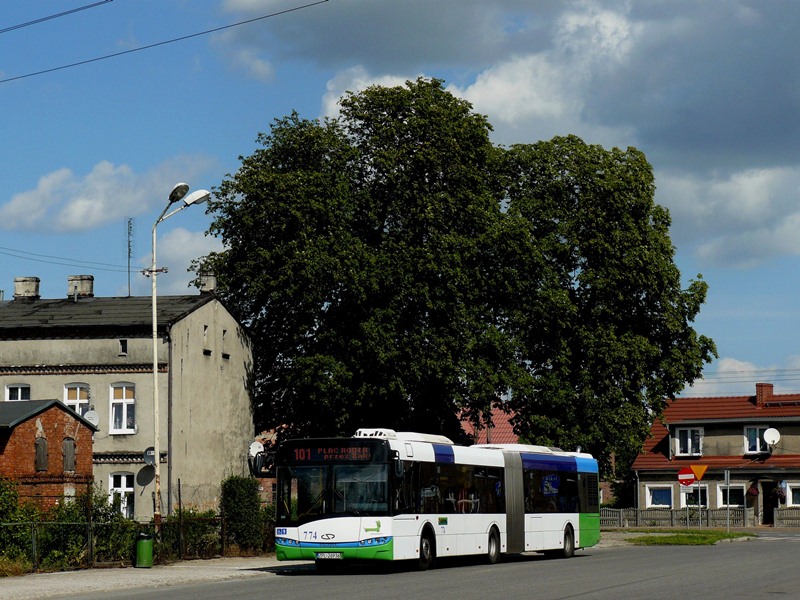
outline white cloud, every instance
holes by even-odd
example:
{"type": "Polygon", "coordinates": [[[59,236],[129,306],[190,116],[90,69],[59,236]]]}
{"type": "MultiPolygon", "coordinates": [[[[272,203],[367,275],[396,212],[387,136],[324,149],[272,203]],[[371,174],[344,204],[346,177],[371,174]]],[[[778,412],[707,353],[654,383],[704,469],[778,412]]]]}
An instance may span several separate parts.
{"type": "Polygon", "coordinates": [[[355,66],[339,73],[326,83],[326,92],[323,96],[321,110],[321,117],[335,117],[339,115],[339,100],[347,91],[356,93],[363,90],[372,85],[393,86],[403,86],[406,81],[415,79],[421,75],[406,77],[392,75],[374,76],[370,74],[361,66],[355,66]]]}
{"type": "Polygon", "coordinates": [[[275,73],[272,64],[268,61],[260,57],[256,51],[252,49],[240,48],[235,50],[231,50],[227,52],[230,64],[236,69],[243,71],[250,78],[266,83],[273,81],[275,73]]]}
{"type": "Polygon", "coordinates": [[[774,377],[774,367],[762,368],[753,363],[733,358],[721,358],[705,369],[704,378],[696,381],[692,387],[687,387],[679,396],[705,397],[755,394],[755,383],[761,381],[760,374],[765,373],[766,381],[772,381],[774,377]]]}
{"type": "Polygon", "coordinates": [[[77,232],[89,230],[131,216],[143,214],[164,203],[173,184],[180,180],[192,181],[206,171],[211,164],[210,159],[199,156],[180,156],[164,162],[148,172],[137,174],[127,165],[116,165],[108,161],[101,161],[88,173],[81,176],[66,168],[59,169],[41,177],[34,189],[19,193],[0,206],[0,228],[11,231],[77,232]]]}
{"type": "Polygon", "coordinates": [[[749,267],[780,254],[800,255],[800,206],[797,201],[800,191],[800,167],[776,167],[745,170],[704,180],[696,176],[683,173],[665,173],[657,175],[657,201],[670,209],[675,229],[684,240],[695,240],[695,253],[709,263],[749,267]]]}

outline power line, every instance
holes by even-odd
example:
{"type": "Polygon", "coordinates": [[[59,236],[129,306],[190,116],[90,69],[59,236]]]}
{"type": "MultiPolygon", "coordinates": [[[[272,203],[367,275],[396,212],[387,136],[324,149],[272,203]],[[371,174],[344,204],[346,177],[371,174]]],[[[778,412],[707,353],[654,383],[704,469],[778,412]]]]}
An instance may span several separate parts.
{"type": "Polygon", "coordinates": [[[112,0],[103,0],[94,3],[66,11],[19,24],[2,29],[0,29],[0,34],[6,33],[12,31],[58,18],[71,14],[92,8],[111,2],[112,0]]]}
{"type": "Polygon", "coordinates": [[[181,41],[218,32],[231,28],[290,13],[308,8],[328,2],[330,0],[319,0],[304,5],[284,10],[247,20],[163,41],[127,50],[47,69],[42,70],[22,75],[0,79],[0,84],[36,76],[70,68],[108,59],[181,41]]]}
{"type": "Polygon", "coordinates": [[[91,267],[98,270],[117,272],[126,272],[128,267],[104,263],[78,260],[55,256],[38,254],[21,251],[10,248],[0,247],[0,254],[9,256],[20,259],[49,264],[54,264],[68,266],[85,267],[91,267]]]}

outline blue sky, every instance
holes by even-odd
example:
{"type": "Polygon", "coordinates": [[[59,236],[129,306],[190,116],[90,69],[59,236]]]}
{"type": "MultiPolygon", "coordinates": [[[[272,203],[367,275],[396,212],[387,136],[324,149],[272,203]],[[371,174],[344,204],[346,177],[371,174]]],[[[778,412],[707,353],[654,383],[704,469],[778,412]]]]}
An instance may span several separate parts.
{"type": "MultiPolygon", "coordinates": [[[[717,342],[720,356],[686,395],[751,394],[757,381],[775,382],[777,392],[800,392],[800,333],[797,259],[800,252],[800,58],[800,4],[792,0],[624,1],[486,0],[331,0],[302,8],[309,0],[39,0],[35,2],[5,2],[0,10],[0,126],[0,290],[11,300],[15,276],[39,276],[43,298],[66,296],[68,275],[94,274],[96,295],[127,295],[150,294],[150,281],[140,273],[151,261],[151,229],[175,183],[185,181],[194,189],[213,189],[256,148],[256,135],[293,110],[310,119],[334,114],[341,93],[375,83],[395,85],[418,76],[436,77],[490,119],[496,144],[529,143],[569,133],[609,148],[635,146],[645,153],[656,171],[657,201],[671,211],[676,260],[686,282],[700,273],[710,286],[709,297],[694,327],[717,342]],[[129,267],[128,219],[134,223],[129,267]]],[[[211,218],[194,206],[158,226],[158,265],[170,269],[158,279],[159,294],[187,293],[189,261],[221,246],[204,234],[211,218]]]]}

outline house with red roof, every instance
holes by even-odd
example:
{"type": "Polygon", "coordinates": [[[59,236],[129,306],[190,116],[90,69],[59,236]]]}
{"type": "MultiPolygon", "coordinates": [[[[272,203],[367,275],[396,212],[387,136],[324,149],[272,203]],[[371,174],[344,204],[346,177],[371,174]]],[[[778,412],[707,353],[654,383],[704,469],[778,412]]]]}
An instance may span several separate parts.
{"type": "Polygon", "coordinates": [[[745,508],[746,522],[752,525],[773,525],[776,508],[800,507],[800,394],[775,394],[773,384],[757,382],[754,396],[699,397],[678,398],[670,401],[661,419],[656,420],[641,452],[632,465],[637,483],[638,509],[660,508],[681,509],[700,503],[703,508],[716,509],[730,507],[745,508]],[[680,477],[687,485],[679,482],[680,472],[686,473],[680,477]]]}
{"type": "Polygon", "coordinates": [[[468,420],[462,417],[461,422],[462,428],[469,438],[471,444],[515,444],[520,442],[519,437],[514,433],[513,426],[511,422],[512,414],[507,413],[501,408],[493,406],[491,415],[492,419],[492,425],[478,428],[468,420]]]}

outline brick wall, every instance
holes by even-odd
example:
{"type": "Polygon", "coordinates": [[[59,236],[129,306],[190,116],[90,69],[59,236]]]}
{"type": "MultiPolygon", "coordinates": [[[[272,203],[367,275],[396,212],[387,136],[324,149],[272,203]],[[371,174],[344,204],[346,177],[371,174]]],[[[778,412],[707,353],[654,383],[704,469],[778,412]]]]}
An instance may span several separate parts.
{"type": "Polygon", "coordinates": [[[55,405],[29,418],[11,429],[0,432],[0,475],[18,482],[18,491],[21,499],[32,498],[44,507],[53,505],[64,495],[69,496],[84,492],[93,479],[92,446],[92,430],[82,422],[66,406],[55,405]],[[47,439],[47,471],[36,471],[36,438],[47,439]],[[75,470],[64,472],[64,438],[72,438],[75,442],[75,470]]]}

